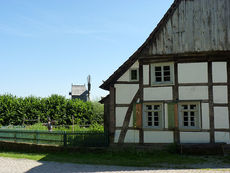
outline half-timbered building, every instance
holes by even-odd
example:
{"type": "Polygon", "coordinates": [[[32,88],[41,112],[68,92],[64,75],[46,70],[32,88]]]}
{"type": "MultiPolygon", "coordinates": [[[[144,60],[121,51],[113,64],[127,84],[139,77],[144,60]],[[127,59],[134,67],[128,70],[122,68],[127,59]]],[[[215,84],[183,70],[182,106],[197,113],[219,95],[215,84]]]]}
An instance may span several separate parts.
{"type": "Polygon", "coordinates": [[[225,143],[230,144],[230,38],[230,0],[175,0],[160,22],[140,48],[105,81],[100,87],[109,91],[109,95],[104,99],[106,119],[111,143],[132,143],[141,144],[172,143],[225,143]]]}

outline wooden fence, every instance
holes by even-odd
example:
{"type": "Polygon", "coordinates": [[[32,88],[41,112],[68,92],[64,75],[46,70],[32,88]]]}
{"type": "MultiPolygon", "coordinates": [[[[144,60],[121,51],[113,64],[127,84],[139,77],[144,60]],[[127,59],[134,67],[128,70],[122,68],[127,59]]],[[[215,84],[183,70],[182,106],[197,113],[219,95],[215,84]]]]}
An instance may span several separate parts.
{"type": "Polygon", "coordinates": [[[62,131],[59,132],[55,131],[50,132],[48,131],[21,130],[7,129],[0,129],[0,141],[4,141],[24,143],[43,144],[51,145],[79,147],[104,147],[108,146],[108,136],[106,133],[102,132],[74,132],[74,133],[62,131]]]}

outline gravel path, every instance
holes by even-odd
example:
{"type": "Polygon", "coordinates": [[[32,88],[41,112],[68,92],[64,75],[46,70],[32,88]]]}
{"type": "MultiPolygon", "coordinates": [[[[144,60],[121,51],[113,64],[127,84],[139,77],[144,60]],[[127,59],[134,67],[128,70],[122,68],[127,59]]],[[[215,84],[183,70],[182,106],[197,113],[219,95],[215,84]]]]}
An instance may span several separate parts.
{"type": "Polygon", "coordinates": [[[127,173],[131,172],[142,173],[152,173],[150,172],[157,173],[201,173],[199,172],[206,173],[215,173],[213,172],[221,173],[225,173],[229,172],[230,173],[230,167],[221,169],[222,168],[216,169],[202,169],[204,170],[196,169],[175,169],[153,168],[139,168],[131,167],[111,166],[93,165],[77,164],[65,163],[38,161],[24,159],[20,159],[8,158],[0,157],[0,173],[26,173],[24,172],[31,173],[76,173],[85,172],[83,173],[100,172],[104,173],[111,172],[122,172],[127,173]]]}

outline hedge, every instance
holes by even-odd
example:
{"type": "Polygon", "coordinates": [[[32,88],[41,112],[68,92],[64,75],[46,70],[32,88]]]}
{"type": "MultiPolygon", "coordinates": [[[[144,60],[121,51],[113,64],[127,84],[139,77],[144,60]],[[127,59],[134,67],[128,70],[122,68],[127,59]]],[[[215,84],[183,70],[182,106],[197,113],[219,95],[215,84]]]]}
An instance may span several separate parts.
{"type": "MultiPolygon", "coordinates": [[[[84,125],[97,123],[102,125],[103,119],[103,105],[97,102],[84,102],[80,100],[76,99],[72,100],[71,99],[67,99],[63,96],[57,95],[51,95],[50,97],[44,98],[36,97],[32,96],[28,97],[18,97],[8,94],[4,95],[0,95],[0,125],[6,126],[10,124],[13,125],[23,125],[23,119],[30,120],[38,119],[42,122],[47,122],[48,118],[54,121],[58,125],[68,125],[72,124],[72,117],[74,117],[74,124],[84,125]]],[[[26,124],[33,124],[38,122],[32,121],[25,121],[26,124]]]]}

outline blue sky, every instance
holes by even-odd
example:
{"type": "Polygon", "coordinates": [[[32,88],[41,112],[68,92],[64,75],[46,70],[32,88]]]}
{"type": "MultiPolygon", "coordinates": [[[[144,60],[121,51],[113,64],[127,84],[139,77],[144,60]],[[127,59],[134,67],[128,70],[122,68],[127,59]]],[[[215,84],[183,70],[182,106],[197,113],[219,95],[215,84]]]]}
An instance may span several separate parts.
{"type": "Polygon", "coordinates": [[[0,94],[11,93],[11,94],[24,97],[32,95],[42,97],[46,97],[52,94],[57,94],[65,96],[69,98],[68,94],[71,89],[71,84],[86,84],[86,78],[90,73],[92,80],[92,99],[98,99],[108,93],[98,88],[102,84],[102,80],[106,80],[114,71],[136,51],[147,38],[173,2],[173,0],[164,0],[160,1],[152,0],[118,0],[114,1],[110,0],[49,0],[0,0],[0,90],[0,94]]]}

